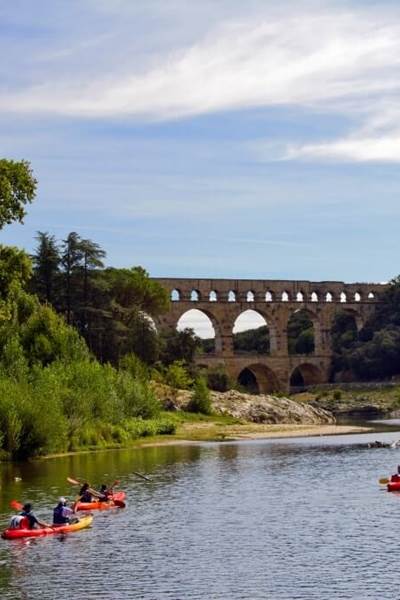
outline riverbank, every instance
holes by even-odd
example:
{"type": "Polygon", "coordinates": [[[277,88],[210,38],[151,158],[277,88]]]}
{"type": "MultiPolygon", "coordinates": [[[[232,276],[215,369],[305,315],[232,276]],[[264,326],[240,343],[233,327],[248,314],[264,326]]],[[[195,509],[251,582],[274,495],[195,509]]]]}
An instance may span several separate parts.
{"type": "Polygon", "coordinates": [[[372,427],[353,426],[349,425],[323,424],[318,425],[302,424],[270,424],[248,423],[224,424],[220,422],[211,421],[207,422],[191,422],[182,423],[177,429],[176,433],[172,439],[167,440],[167,435],[164,440],[145,441],[140,439],[140,445],[145,446],[156,444],[173,444],[175,441],[179,443],[189,443],[195,441],[232,441],[244,439],[259,439],[320,436],[326,436],[350,434],[355,433],[366,433],[374,430],[372,427]]]}
{"type": "Polygon", "coordinates": [[[282,438],[330,436],[371,432],[374,428],[358,426],[329,424],[312,425],[308,424],[274,424],[242,423],[232,418],[215,415],[207,417],[203,415],[198,417],[199,420],[195,420],[196,416],[183,413],[175,416],[178,421],[175,435],[150,436],[131,441],[128,445],[115,445],[108,447],[83,448],[78,450],[62,453],[55,453],[36,458],[35,460],[43,460],[68,456],[129,448],[155,447],[179,445],[187,445],[208,442],[220,442],[263,439],[282,438]]]}
{"type": "Polygon", "coordinates": [[[379,387],[369,387],[367,383],[364,389],[361,385],[353,388],[345,386],[341,387],[339,384],[333,388],[327,389],[323,387],[292,395],[291,398],[299,403],[328,411],[337,418],[349,416],[358,416],[366,419],[383,417],[388,418],[394,418],[400,416],[400,385],[386,385],[384,383],[379,387]]]}

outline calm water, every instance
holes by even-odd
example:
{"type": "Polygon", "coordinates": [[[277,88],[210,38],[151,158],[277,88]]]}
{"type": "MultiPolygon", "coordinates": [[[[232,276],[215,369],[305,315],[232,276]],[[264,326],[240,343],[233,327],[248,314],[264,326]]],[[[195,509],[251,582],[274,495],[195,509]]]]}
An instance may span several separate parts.
{"type": "Polygon", "coordinates": [[[2,467],[0,517],[4,527],[10,515],[8,505],[11,498],[33,501],[38,515],[47,520],[58,495],[71,494],[73,489],[66,482],[66,476],[87,477],[96,484],[118,478],[128,493],[127,509],[96,513],[93,528],[63,537],[52,536],[32,541],[0,541],[0,596],[2,600],[54,600],[62,597],[154,600],[235,599],[306,599],[392,599],[398,597],[400,497],[380,490],[377,480],[395,470],[400,462],[400,450],[381,449],[367,450],[365,443],[376,438],[391,441],[400,438],[400,432],[365,435],[149,448],[127,451],[108,452],[2,467]],[[132,469],[151,474],[152,482],[147,483],[132,475],[132,469]]]}

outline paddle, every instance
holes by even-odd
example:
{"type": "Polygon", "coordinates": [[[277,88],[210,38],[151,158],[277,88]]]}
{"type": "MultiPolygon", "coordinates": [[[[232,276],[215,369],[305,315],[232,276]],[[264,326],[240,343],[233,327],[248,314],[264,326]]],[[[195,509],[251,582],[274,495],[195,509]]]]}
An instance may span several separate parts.
{"type": "MultiPolygon", "coordinates": [[[[67,477],[67,481],[72,484],[81,486],[82,484],[82,483],[75,479],[70,477],[67,477]]],[[[90,487],[89,486],[88,490],[92,495],[98,498],[99,496],[99,492],[90,487]]]]}
{"type": "MultiPolygon", "coordinates": [[[[115,500],[113,500],[112,495],[109,500],[114,502],[115,505],[120,507],[123,508],[125,507],[125,503],[121,501],[115,500]]],[[[75,479],[71,477],[67,477],[67,481],[72,484],[75,485],[82,485],[82,483],[75,479]]],[[[100,500],[100,493],[95,490],[89,487],[88,489],[90,493],[96,497],[100,500]]],[[[120,480],[115,480],[109,488],[111,491],[114,487],[120,483],[120,480]]]]}
{"type": "Polygon", "coordinates": [[[380,478],[379,480],[379,484],[384,485],[388,484],[391,481],[387,478],[380,478]]]}
{"type": "Polygon", "coordinates": [[[147,481],[153,481],[150,478],[144,475],[137,472],[132,471],[134,472],[132,473],[143,479],[147,481]]]}

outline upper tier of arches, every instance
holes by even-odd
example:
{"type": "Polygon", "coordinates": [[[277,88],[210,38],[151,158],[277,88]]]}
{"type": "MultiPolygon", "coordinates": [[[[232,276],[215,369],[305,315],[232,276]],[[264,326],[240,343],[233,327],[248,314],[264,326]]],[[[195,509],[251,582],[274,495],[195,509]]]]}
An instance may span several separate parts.
{"type": "Polygon", "coordinates": [[[302,304],[311,303],[345,303],[349,304],[360,303],[375,303],[379,301],[379,292],[374,288],[358,289],[355,291],[344,288],[339,291],[328,290],[323,292],[317,289],[308,292],[301,290],[293,292],[287,289],[277,292],[267,289],[261,292],[257,292],[250,288],[244,292],[233,289],[221,292],[214,288],[206,292],[194,287],[189,290],[184,290],[174,287],[170,292],[170,300],[173,302],[180,302],[207,303],[224,302],[259,303],[294,302],[302,304]]]}

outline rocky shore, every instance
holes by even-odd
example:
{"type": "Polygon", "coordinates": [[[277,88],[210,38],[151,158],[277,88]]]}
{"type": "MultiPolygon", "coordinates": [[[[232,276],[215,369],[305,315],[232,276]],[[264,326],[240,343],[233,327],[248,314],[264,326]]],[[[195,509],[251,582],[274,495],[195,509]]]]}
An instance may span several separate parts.
{"type": "MultiPolygon", "coordinates": [[[[308,425],[335,424],[336,420],[332,413],[324,409],[305,403],[298,402],[286,397],[271,395],[252,395],[233,390],[225,392],[210,392],[213,412],[217,414],[228,415],[246,422],[270,424],[303,424],[308,425]]],[[[186,410],[191,398],[191,392],[187,390],[173,390],[167,386],[157,386],[157,394],[167,410],[186,410]]]]}

